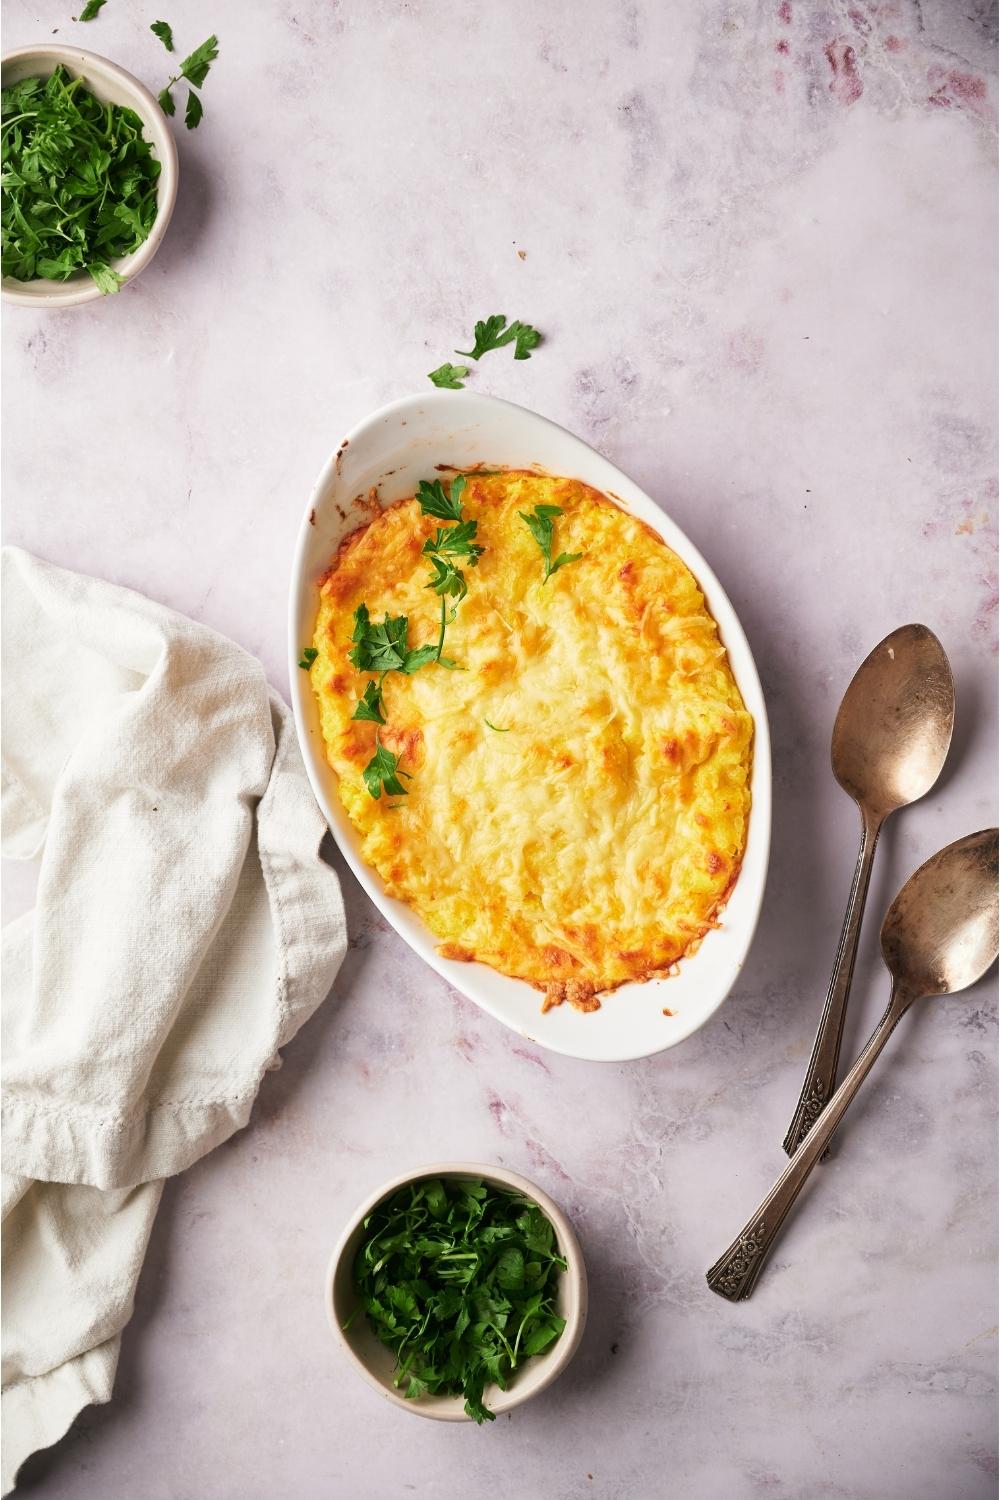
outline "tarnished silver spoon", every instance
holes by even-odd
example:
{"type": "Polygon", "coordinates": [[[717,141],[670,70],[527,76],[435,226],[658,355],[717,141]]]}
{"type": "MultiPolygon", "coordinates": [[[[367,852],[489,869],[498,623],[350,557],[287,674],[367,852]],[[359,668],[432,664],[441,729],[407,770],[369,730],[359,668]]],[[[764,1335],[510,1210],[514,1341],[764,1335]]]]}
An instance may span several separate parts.
{"type": "Polygon", "coordinates": [[[950,994],[970,986],[985,973],[998,955],[998,830],[994,828],[965,837],[938,852],[912,875],[895,899],[882,925],[881,951],[893,981],[889,1007],[859,1056],[784,1172],[735,1240],[707,1273],[709,1288],[731,1301],[749,1297],[775,1238],[815,1163],[823,1153],[853,1099],[899,1020],[917,997],[950,994]]]}
{"type": "Polygon", "coordinates": [[[832,767],[839,784],[857,802],[862,818],[861,846],[831,981],[799,1099],[783,1145],[789,1156],[797,1150],[834,1091],[847,1006],[874,855],[881,827],[890,813],[923,797],[938,780],[952,737],[955,706],[954,684],[947,656],[934,634],[922,624],[910,624],[890,633],[866,658],[849,685],[835,721],[832,742],[832,767]]]}

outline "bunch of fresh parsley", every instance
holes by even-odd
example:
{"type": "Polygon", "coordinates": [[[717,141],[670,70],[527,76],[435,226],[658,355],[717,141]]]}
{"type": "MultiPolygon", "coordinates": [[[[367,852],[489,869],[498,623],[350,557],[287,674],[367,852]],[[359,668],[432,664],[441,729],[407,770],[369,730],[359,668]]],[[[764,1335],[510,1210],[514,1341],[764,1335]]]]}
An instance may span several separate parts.
{"type": "MultiPolygon", "coordinates": [[[[508,325],[506,315],[498,314],[476,322],[474,332],[474,346],[472,350],[454,352],[477,361],[486,353],[513,343],[515,347],[514,356],[515,360],[526,360],[542,340],[542,334],[529,324],[516,319],[508,325]]],[[[437,387],[448,389],[463,389],[465,379],[470,373],[470,367],[446,362],[430,373],[428,377],[437,387]]]]}
{"type": "Polygon", "coordinates": [[[395,1384],[411,1398],[429,1394],[464,1395],[466,1413],[478,1423],[494,1418],[482,1399],[488,1382],[506,1389],[509,1378],[527,1359],[548,1349],[564,1330],[565,1320],[554,1311],[558,1276],[567,1266],[558,1251],[553,1227],[537,1204],[523,1196],[475,1179],[421,1179],[402,1188],[364,1220],[365,1236],[354,1262],[354,1281],[360,1305],[378,1338],[396,1353],[395,1384]]]}
{"type": "Polygon", "coordinates": [[[61,281],[85,269],[104,293],[117,291],[122,280],[108,262],[134,252],[147,239],[156,216],[160,166],[143,134],[142,120],[132,109],[101,103],[85,86],[82,78],[73,78],[60,64],[47,80],[29,76],[2,92],[2,214],[2,274],[24,281],[40,278],[61,281]]]}

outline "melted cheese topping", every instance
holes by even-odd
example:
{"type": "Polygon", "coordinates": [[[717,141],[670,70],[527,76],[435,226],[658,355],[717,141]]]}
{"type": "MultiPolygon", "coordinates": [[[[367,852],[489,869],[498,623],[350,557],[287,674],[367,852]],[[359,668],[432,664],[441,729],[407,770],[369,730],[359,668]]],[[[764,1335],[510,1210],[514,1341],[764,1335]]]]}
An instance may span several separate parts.
{"type": "Polygon", "coordinates": [[[753,729],[712,618],[692,573],[651,529],[581,482],[515,471],[468,477],[463,516],[479,520],[476,541],[486,549],[477,567],[465,567],[469,591],[446,635],[445,653],[465,670],[427,665],[411,676],[391,672],[384,679],[382,741],[409,775],[406,797],[371,798],[361,774],[374,752],[376,725],[350,718],[371,677],[348,662],[354,610],[364,601],[375,623],[385,614],[409,616],[409,646],[437,642],[440,606],[421,547],[441,522],[422,516],[416,499],[396,503],[345,539],[322,585],[311,674],[329,760],[366,861],[379,872],[388,894],[411,904],[451,958],[481,961],[544,990],[545,1007],[563,1000],[595,1010],[599,993],[670,970],[710,929],[739,871],[747,831],[753,729]],[[553,551],[584,554],[543,583],[543,555],[518,513],[541,503],[559,505],[553,551]]]}

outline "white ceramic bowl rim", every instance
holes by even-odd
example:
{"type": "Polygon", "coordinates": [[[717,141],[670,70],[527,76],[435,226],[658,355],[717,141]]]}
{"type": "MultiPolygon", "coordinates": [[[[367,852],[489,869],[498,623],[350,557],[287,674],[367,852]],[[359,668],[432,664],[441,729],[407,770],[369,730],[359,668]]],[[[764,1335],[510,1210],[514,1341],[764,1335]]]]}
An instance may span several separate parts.
{"type": "MultiPolygon", "coordinates": [[[[42,44],[12,50],[2,56],[3,83],[6,88],[9,68],[15,73],[14,82],[36,73],[44,77],[60,63],[83,78],[94,93],[131,109],[142,118],[146,134],[162,167],[157,186],[157,213],[148,238],[131,255],[114,259],[110,264],[127,281],[135,278],[156,253],[170,220],[176,199],[178,168],[176,145],[165,114],[149,89],[123,67],[98,54],[68,45],[42,44]]],[[[4,300],[17,305],[64,307],[97,300],[105,295],[85,270],[62,282],[40,278],[27,283],[5,276],[0,284],[4,300]]]]}
{"type": "Polygon", "coordinates": [[[370,1195],[351,1216],[334,1249],[328,1265],[325,1286],[325,1305],[331,1330],[357,1372],[384,1398],[413,1414],[445,1421],[469,1421],[461,1397],[426,1397],[413,1400],[379,1378],[355,1350],[336,1312],[335,1279],[345,1254],[361,1223],[377,1206],[403,1186],[429,1178],[475,1177],[518,1192],[536,1203],[552,1223],[561,1252],[567,1263],[562,1304],[567,1326],[552,1347],[529,1362],[517,1375],[505,1392],[490,1386],[486,1397],[488,1408],[499,1416],[534,1397],[551,1384],[568,1366],[583,1336],[588,1310],[587,1272],[578,1239],[569,1218],[544,1190],[527,1178],[504,1167],[472,1162],[441,1162],[415,1168],[395,1176],[370,1195]]]}
{"type": "Polygon", "coordinates": [[[705,559],[668,515],[621,471],[582,440],[546,418],[503,400],[468,391],[434,391],[390,402],[354,428],[325,465],[306,505],[293,564],[289,620],[289,679],[297,730],[310,782],[342,854],[375,905],[404,938],[449,984],[532,1042],[576,1058],[620,1062],[653,1054],[678,1044],[706,1022],[724,1000],[740,972],[757,925],[766,879],[770,837],[771,797],[770,745],[765,701],[749,645],[729,599],[705,559]],[[541,995],[529,985],[481,965],[442,958],[431,934],[411,907],[386,895],[379,876],[361,857],[356,833],[338,797],[334,775],[327,763],[309,676],[297,668],[303,646],[312,640],[318,599],[317,584],[343,536],[369,518],[359,507],[374,485],[383,505],[414,491],[418,477],[426,477],[438,462],[468,469],[475,464],[529,468],[582,478],[650,525],[693,571],[717,623],[744,701],[755,721],[752,806],[742,867],[717,926],[681,963],[676,977],[625,985],[602,1000],[602,1009],[587,1016],[564,1004],[541,1015],[541,995]]]}

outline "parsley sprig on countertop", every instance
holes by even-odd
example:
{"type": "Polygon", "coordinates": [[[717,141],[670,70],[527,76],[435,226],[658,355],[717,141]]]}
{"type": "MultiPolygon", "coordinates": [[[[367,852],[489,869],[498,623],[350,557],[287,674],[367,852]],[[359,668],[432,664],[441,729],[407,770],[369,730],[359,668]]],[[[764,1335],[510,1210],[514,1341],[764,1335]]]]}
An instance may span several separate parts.
{"type": "MultiPolygon", "coordinates": [[[[172,76],[157,97],[161,107],[167,115],[175,115],[175,105],[171,92],[173,85],[183,78],[193,85],[193,89],[189,89],[185,111],[185,123],[188,129],[195,129],[204,115],[203,106],[199,95],[192,90],[202,88],[213,61],[218,57],[218,38],[213,34],[181,62],[179,74],[172,76]]],[[[157,21],[151,29],[167,24],[157,21]]],[[[157,30],[157,34],[166,43],[166,38],[157,30]]],[[[171,34],[168,50],[173,50],[171,34]]]]}
{"type": "Polygon", "coordinates": [[[60,281],[86,269],[103,292],[117,292],[122,279],[108,262],[134,252],[148,237],[157,213],[157,184],[161,167],[143,133],[142,120],[132,109],[101,103],[86,87],[83,78],[74,78],[59,64],[47,80],[29,76],[2,92],[2,273],[23,281],[45,278],[60,281]]]}
{"type": "Polygon", "coordinates": [[[470,373],[469,367],[465,365],[456,365],[446,362],[430,373],[428,377],[438,388],[453,389],[464,389],[464,378],[470,373]]]}
{"type": "Polygon", "coordinates": [[[537,1204],[520,1195],[474,1179],[427,1179],[406,1185],[373,1211],[365,1222],[365,1236],[354,1262],[354,1281],[360,1304],[378,1338],[396,1354],[395,1384],[411,1399],[426,1393],[464,1395],[466,1413],[478,1423],[494,1418],[482,1400],[487,1383],[506,1389],[510,1376],[529,1358],[546,1350],[562,1333],[566,1321],[554,1311],[557,1282],[567,1263],[559,1256],[553,1227],[537,1204]]]}
{"type": "MultiPolygon", "coordinates": [[[[530,324],[515,320],[508,325],[506,315],[498,314],[476,322],[474,330],[474,347],[467,351],[457,350],[453,352],[477,361],[486,353],[513,344],[515,360],[525,360],[531,358],[531,352],[542,342],[542,334],[530,324]]],[[[466,365],[459,366],[446,362],[427,375],[432,383],[441,388],[450,389],[463,389],[465,377],[469,376],[470,368],[466,365]]]]}
{"type": "MultiPolygon", "coordinates": [[[[172,76],[157,96],[161,109],[169,116],[175,115],[175,104],[171,92],[173,85],[184,78],[193,86],[188,92],[185,110],[185,124],[188,129],[196,128],[205,114],[200,95],[194,90],[202,88],[213,61],[218,57],[218,38],[212,35],[183,60],[178,75],[172,76]]],[[[149,30],[160,40],[167,51],[174,53],[173,30],[167,21],[157,20],[150,24],[149,30]]],[[[97,17],[106,0],[89,0],[78,20],[91,21],[97,17]]]]}
{"type": "Polygon", "coordinates": [[[168,22],[157,20],[150,24],[149,30],[159,38],[168,52],[173,53],[174,49],[172,29],[168,22]]]}
{"type": "Polygon", "coordinates": [[[468,351],[454,350],[459,354],[479,360],[484,353],[503,347],[512,342],[515,346],[514,359],[523,360],[530,358],[531,351],[541,342],[541,333],[529,324],[516,320],[507,325],[506,315],[491,315],[485,320],[476,322],[474,330],[474,348],[468,351]]]}

